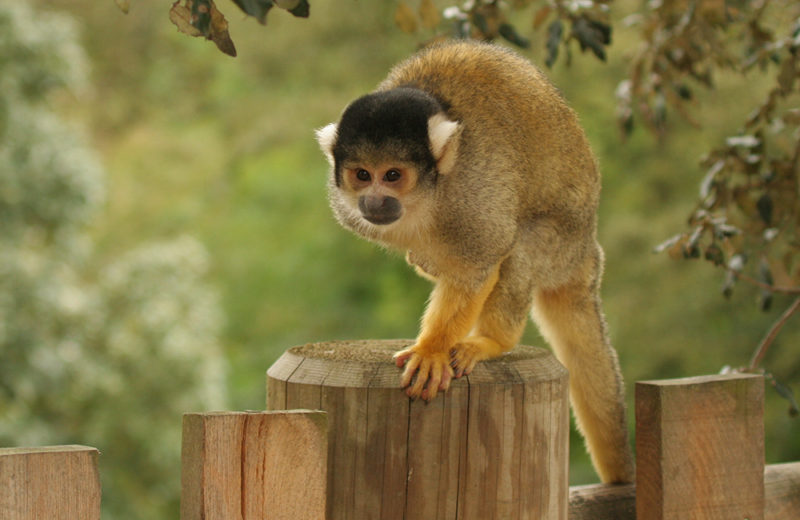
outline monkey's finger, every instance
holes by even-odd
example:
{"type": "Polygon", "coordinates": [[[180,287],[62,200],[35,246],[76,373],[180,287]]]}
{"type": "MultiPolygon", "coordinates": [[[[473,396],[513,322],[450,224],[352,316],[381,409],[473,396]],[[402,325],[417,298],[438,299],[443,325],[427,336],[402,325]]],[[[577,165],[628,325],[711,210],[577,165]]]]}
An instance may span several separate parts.
{"type": "Polygon", "coordinates": [[[406,364],[401,380],[401,387],[405,388],[409,386],[416,371],[422,360],[421,356],[411,356],[409,360],[406,364]]]}
{"type": "Polygon", "coordinates": [[[432,369],[422,396],[427,401],[431,401],[436,397],[443,377],[443,365],[434,362],[432,369]]]}
{"type": "Polygon", "coordinates": [[[474,368],[477,363],[477,360],[473,358],[469,362],[466,367],[463,371],[463,375],[468,375],[472,372],[474,368]]]}
{"type": "MultiPolygon", "coordinates": [[[[423,359],[418,363],[419,365],[414,382],[407,388],[406,393],[409,397],[417,398],[421,396],[424,387],[428,380],[431,364],[429,360],[423,359]]],[[[417,357],[408,362],[410,364],[416,359],[421,359],[417,357]]]]}
{"type": "Polygon", "coordinates": [[[406,361],[415,353],[409,348],[396,352],[393,356],[395,362],[397,367],[402,368],[406,361]]]}
{"type": "Polygon", "coordinates": [[[442,391],[445,391],[449,389],[450,384],[454,376],[452,368],[448,366],[444,372],[440,383],[438,388],[442,391]]]}

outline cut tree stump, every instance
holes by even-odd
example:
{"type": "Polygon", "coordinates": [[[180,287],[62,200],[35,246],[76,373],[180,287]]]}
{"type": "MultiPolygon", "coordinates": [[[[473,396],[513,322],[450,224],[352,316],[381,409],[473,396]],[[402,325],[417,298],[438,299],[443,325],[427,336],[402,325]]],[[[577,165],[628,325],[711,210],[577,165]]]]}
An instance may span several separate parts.
{"type": "Polygon", "coordinates": [[[371,340],[316,343],[295,347],[286,352],[268,371],[268,411],[299,408],[324,410],[329,414],[327,519],[438,520],[480,520],[495,519],[566,520],[568,500],[568,447],[569,421],[567,372],[546,349],[521,346],[497,359],[479,363],[470,375],[454,381],[448,391],[428,403],[410,400],[399,386],[401,373],[390,356],[413,341],[377,341],[371,340]]]}

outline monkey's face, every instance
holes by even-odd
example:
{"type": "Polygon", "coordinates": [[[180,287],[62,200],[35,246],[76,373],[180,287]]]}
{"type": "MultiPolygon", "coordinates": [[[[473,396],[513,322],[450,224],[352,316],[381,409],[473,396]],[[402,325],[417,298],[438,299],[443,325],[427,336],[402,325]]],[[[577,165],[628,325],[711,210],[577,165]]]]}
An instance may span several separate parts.
{"type": "Polygon", "coordinates": [[[416,168],[410,164],[369,164],[345,163],[342,168],[341,183],[340,189],[357,209],[363,219],[374,225],[387,225],[398,221],[403,215],[405,210],[403,201],[413,199],[413,193],[417,185],[418,173],[416,168]]]}
{"type": "Polygon", "coordinates": [[[346,108],[339,123],[332,123],[317,131],[317,139],[332,167],[330,183],[330,201],[339,222],[365,237],[404,247],[411,237],[419,237],[421,228],[429,222],[438,176],[447,174],[454,168],[460,124],[448,119],[438,101],[425,92],[412,88],[397,88],[366,95],[356,100],[346,108]]]}

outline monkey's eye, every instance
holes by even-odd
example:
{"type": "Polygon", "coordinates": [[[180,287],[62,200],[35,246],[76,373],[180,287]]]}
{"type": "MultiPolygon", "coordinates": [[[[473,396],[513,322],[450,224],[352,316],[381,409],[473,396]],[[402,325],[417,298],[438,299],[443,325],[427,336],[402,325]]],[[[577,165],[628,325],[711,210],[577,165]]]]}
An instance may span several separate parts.
{"type": "Polygon", "coordinates": [[[388,182],[394,182],[400,180],[401,176],[402,176],[400,172],[396,169],[392,169],[387,171],[384,177],[384,180],[388,182]]]}
{"type": "Polygon", "coordinates": [[[356,171],[356,177],[359,181],[366,182],[371,180],[371,176],[369,172],[368,171],[363,169],[360,169],[356,171]]]}

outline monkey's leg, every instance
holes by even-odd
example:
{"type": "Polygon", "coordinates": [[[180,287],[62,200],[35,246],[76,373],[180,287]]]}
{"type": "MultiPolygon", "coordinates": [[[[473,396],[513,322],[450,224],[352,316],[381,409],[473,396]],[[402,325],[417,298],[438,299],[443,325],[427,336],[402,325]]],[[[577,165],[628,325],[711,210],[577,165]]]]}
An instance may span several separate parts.
{"type": "Polygon", "coordinates": [[[453,374],[450,353],[456,343],[467,335],[475,323],[488,296],[497,281],[499,267],[495,267],[477,289],[471,290],[444,279],[439,279],[431,294],[430,301],[423,317],[421,329],[415,345],[395,353],[394,358],[399,367],[405,366],[401,383],[410,397],[422,397],[427,400],[433,399],[439,390],[447,390],[453,374]]]}
{"type": "Polygon", "coordinates": [[[457,343],[452,353],[452,362],[456,378],[469,374],[473,369],[477,362],[495,357],[511,349],[519,342],[527,322],[532,300],[532,293],[529,269],[527,263],[517,261],[513,254],[505,260],[500,268],[499,279],[485,303],[472,334],[457,343]]]}
{"type": "Polygon", "coordinates": [[[587,447],[595,468],[604,483],[626,483],[634,480],[634,468],[628,438],[624,397],[624,389],[616,353],[608,340],[598,290],[602,257],[602,252],[598,250],[598,256],[587,260],[579,271],[581,279],[556,289],[536,291],[534,297],[533,316],[546,340],[550,343],[557,357],[569,370],[570,396],[577,424],[585,438],[587,447]]]}

